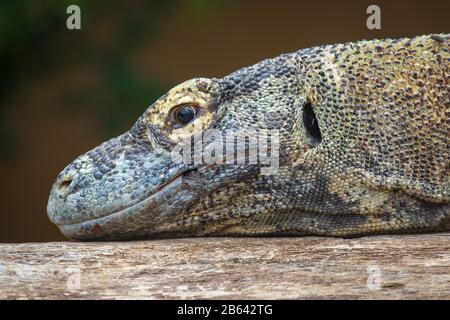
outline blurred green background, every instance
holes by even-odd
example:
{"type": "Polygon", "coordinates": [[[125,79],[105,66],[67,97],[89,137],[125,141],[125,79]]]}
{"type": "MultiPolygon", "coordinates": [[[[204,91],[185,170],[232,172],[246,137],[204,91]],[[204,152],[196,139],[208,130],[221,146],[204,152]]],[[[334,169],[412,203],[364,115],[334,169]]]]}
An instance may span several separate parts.
{"type": "Polygon", "coordinates": [[[75,158],[103,141],[128,129],[142,112],[156,99],[173,86],[192,77],[221,77],[237,69],[272,56],[310,46],[373,38],[409,36],[439,32],[450,32],[450,1],[352,1],[186,0],[124,1],[0,0],[0,169],[1,185],[0,242],[41,241],[64,239],[46,217],[46,205],[50,187],[59,171],[75,158]],[[366,8],[371,4],[379,4],[382,14],[382,30],[368,30],[366,26],[366,8]],[[66,25],[66,7],[75,3],[81,7],[81,30],[67,30],[66,25]]]}

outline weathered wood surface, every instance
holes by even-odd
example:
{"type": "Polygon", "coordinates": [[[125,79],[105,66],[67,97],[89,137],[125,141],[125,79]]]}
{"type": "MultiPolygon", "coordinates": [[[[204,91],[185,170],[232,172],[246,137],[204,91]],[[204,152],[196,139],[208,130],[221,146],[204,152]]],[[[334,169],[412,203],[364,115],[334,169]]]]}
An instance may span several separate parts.
{"type": "Polygon", "coordinates": [[[203,298],[300,299],[329,298],[406,298],[410,299],[425,298],[450,299],[450,234],[433,234],[427,235],[385,236],[345,239],[311,237],[299,238],[208,238],[106,243],[58,243],[0,244],[0,299],[42,298],[49,299],[71,298],[142,299],[203,298]]]}

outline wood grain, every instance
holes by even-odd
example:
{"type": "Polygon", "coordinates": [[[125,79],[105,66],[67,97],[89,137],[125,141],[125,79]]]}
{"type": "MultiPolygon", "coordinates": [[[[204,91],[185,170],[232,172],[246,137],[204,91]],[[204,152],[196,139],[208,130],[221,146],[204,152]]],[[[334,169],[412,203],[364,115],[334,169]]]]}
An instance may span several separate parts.
{"type": "Polygon", "coordinates": [[[7,299],[173,299],[195,299],[199,298],[216,299],[334,299],[338,298],[367,299],[450,299],[450,234],[430,234],[426,235],[403,235],[370,237],[347,239],[312,237],[296,238],[206,238],[128,242],[90,243],[57,242],[49,243],[0,244],[0,299],[7,299]]]}

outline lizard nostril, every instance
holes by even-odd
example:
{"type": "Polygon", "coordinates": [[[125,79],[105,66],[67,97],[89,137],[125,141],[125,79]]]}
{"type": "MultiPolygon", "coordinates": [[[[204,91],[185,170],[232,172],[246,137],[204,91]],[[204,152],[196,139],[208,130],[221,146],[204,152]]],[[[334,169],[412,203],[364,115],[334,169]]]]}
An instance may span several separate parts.
{"type": "Polygon", "coordinates": [[[68,175],[63,177],[62,177],[58,185],[58,190],[62,193],[66,193],[69,187],[73,180],[73,175],[68,175]]]}

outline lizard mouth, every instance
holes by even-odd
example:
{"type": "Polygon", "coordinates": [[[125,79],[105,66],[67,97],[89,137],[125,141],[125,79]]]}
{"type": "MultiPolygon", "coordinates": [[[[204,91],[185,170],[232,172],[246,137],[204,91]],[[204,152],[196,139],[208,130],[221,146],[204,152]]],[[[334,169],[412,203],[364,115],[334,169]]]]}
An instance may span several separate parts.
{"type": "MultiPolygon", "coordinates": [[[[108,234],[114,234],[113,230],[120,229],[123,231],[123,225],[138,226],[138,222],[141,218],[144,224],[148,224],[148,221],[159,216],[168,217],[176,212],[180,204],[193,200],[195,192],[191,192],[201,183],[199,173],[199,168],[195,167],[184,171],[176,175],[158,186],[148,195],[139,201],[119,210],[111,212],[97,218],[72,222],[57,223],[58,227],[63,234],[69,238],[79,240],[108,239],[108,234]]],[[[136,238],[136,230],[130,228],[130,233],[130,237],[136,238]]],[[[127,239],[127,232],[123,232],[123,239],[127,239]]],[[[113,239],[117,239],[116,235],[113,239]]]]}

